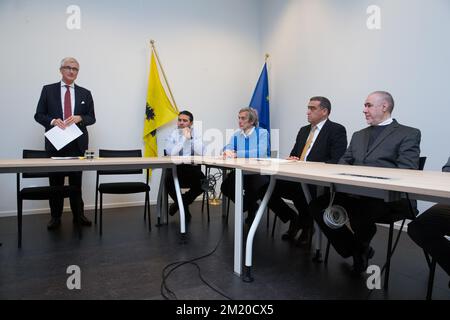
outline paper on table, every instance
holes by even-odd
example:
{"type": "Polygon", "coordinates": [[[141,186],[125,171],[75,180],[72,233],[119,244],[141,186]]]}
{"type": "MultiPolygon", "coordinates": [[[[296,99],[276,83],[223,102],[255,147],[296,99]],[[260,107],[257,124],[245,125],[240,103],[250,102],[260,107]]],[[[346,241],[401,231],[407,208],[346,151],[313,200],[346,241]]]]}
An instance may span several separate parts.
{"type": "Polygon", "coordinates": [[[67,157],[51,157],[51,159],[56,160],[68,160],[81,159],[84,157],[78,157],[72,156],[74,157],[69,156],[67,157]]]}
{"type": "Polygon", "coordinates": [[[292,160],[277,158],[259,158],[258,161],[266,161],[274,163],[278,163],[282,164],[283,163],[296,162],[296,160],[292,160]]]}
{"type": "Polygon", "coordinates": [[[47,138],[53,145],[58,151],[75,139],[82,135],[82,131],[78,127],[76,124],[72,124],[63,130],[56,126],[50,130],[45,133],[45,135],[47,138]]]}

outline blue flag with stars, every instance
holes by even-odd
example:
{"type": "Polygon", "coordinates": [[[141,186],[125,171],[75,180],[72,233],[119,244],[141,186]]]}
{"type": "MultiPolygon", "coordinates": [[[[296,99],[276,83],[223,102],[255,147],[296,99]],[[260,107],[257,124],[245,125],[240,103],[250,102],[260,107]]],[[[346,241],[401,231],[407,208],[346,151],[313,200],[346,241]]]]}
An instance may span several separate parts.
{"type": "Polygon", "coordinates": [[[269,133],[269,141],[268,146],[267,155],[270,156],[270,122],[269,99],[268,77],[267,68],[267,63],[265,63],[255,89],[249,106],[257,110],[259,118],[259,127],[266,129],[269,133]]]}

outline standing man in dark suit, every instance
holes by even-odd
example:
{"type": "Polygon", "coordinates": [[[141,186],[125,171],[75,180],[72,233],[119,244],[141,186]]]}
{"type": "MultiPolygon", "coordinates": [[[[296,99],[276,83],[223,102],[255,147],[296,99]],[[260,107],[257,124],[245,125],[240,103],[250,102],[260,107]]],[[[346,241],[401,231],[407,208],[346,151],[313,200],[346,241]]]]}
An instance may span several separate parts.
{"type": "MultiPolygon", "coordinates": [[[[340,158],[345,152],[347,145],[347,140],[345,127],[328,119],[331,111],[331,102],[325,97],[317,96],[311,98],[308,104],[307,115],[307,119],[310,124],[301,128],[297,135],[296,142],[288,158],[290,160],[312,161],[316,162],[337,163],[340,158]]],[[[301,183],[282,180],[277,180],[274,190],[269,202],[269,208],[285,223],[290,221],[289,230],[282,235],[282,240],[294,241],[299,229],[303,231],[297,241],[297,245],[303,245],[309,243],[312,235],[313,225],[313,221],[312,217],[309,213],[308,204],[303,193],[301,183]],[[298,214],[286,204],[282,198],[288,199],[293,201],[298,214]]],[[[310,187],[311,194],[315,194],[315,187],[310,187]]]]}
{"type": "MultiPolygon", "coordinates": [[[[340,160],[338,164],[365,166],[410,169],[419,169],[420,146],[421,134],[419,130],[399,124],[391,115],[394,107],[394,101],[390,93],[383,91],[377,91],[370,94],[365,101],[363,112],[369,127],[354,133],[346,152],[340,160]]],[[[398,213],[405,214],[409,212],[409,206],[406,200],[385,203],[382,199],[347,194],[337,193],[333,203],[342,206],[347,212],[352,232],[346,225],[337,229],[330,228],[324,222],[323,211],[329,204],[329,195],[322,196],[311,202],[310,207],[316,221],[339,254],[344,257],[353,256],[353,271],[357,273],[363,272],[367,269],[368,261],[374,254],[374,250],[370,247],[370,243],[376,232],[376,221],[385,216],[398,213]]]]}
{"type": "MultiPolygon", "coordinates": [[[[36,113],[34,117],[36,121],[45,127],[45,132],[56,126],[63,129],[73,124],[77,125],[83,134],[79,137],[58,151],[54,147],[46,138],[45,141],[45,148],[50,156],[83,156],[88,147],[88,135],[87,126],[94,124],[96,122],[94,110],[94,103],[90,91],[84,88],[77,86],[74,82],[77,78],[79,70],[79,64],[75,58],[69,57],[61,60],[60,71],[63,79],[60,82],[44,86],[38,103],[36,113]]],[[[74,222],[78,216],[80,225],[91,226],[91,221],[86,218],[84,214],[84,205],[81,194],[82,180],[82,172],[70,172],[66,173],[55,173],[50,175],[50,186],[64,186],[65,175],[69,177],[69,185],[74,186],[77,191],[70,196],[70,205],[74,218],[74,222]]],[[[51,212],[51,219],[47,227],[50,230],[58,228],[61,223],[61,217],[63,209],[64,197],[57,197],[49,200],[51,212]]]]}

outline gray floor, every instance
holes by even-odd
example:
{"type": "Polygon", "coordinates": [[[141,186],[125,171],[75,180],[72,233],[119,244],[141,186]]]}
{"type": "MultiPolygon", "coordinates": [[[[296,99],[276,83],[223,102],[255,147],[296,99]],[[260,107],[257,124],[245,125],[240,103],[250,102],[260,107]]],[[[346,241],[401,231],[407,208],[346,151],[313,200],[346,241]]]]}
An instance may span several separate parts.
{"type": "MultiPolygon", "coordinates": [[[[223,234],[223,240],[215,253],[198,262],[203,278],[213,286],[234,299],[264,299],[277,300],[312,299],[424,299],[426,291],[428,271],[422,251],[409,240],[407,234],[403,234],[392,262],[390,287],[388,291],[376,290],[370,293],[366,285],[367,274],[356,278],[350,274],[351,259],[342,259],[332,249],[328,265],[311,263],[311,252],[294,246],[280,240],[281,234],[288,226],[278,223],[274,239],[267,228],[265,218],[255,238],[253,274],[256,280],[252,283],[245,283],[233,274],[233,218],[226,224],[221,215],[220,207],[211,207],[211,222],[207,223],[206,214],[200,212],[200,202],[191,206],[193,217],[188,229],[188,244],[180,244],[178,217],[172,217],[167,226],[155,227],[155,208],[152,207],[153,230],[149,233],[143,221],[143,208],[138,207],[105,210],[103,238],[99,236],[97,226],[84,228],[82,241],[78,239],[69,213],[64,214],[63,225],[60,230],[52,232],[45,230],[49,215],[24,216],[23,246],[20,251],[17,247],[16,218],[0,218],[0,241],[3,245],[0,249],[0,299],[163,299],[160,293],[163,268],[170,263],[204,255],[214,248],[223,234]],[[65,271],[70,264],[81,267],[81,290],[68,290],[66,284],[69,275],[65,271]]],[[[191,264],[174,271],[166,283],[179,299],[225,299],[200,281],[197,269],[191,264]]],[[[450,299],[449,278],[438,266],[436,276],[433,299],[450,299]]],[[[384,264],[387,233],[385,228],[380,228],[373,242],[376,253],[370,264],[384,264]]],[[[93,212],[88,212],[88,217],[93,218],[93,212]]]]}

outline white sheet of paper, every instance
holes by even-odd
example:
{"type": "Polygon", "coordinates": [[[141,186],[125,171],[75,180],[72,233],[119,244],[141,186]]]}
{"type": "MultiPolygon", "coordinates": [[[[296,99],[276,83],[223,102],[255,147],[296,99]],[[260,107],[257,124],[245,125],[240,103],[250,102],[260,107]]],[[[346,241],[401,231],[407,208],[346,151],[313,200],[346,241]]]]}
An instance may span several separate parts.
{"type": "Polygon", "coordinates": [[[50,130],[45,133],[45,135],[47,138],[53,145],[58,151],[75,139],[82,135],[82,132],[75,123],[67,127],[63,130],[56,126],[50,130]]]}
{"type": "Polygon", "coordinates": [[[259,158],[258,161],[265,161],[269,162],[282,164],[283,163],[295,162],[297,160],[290,160],[279,158],[259,158]]]}

